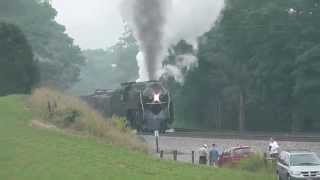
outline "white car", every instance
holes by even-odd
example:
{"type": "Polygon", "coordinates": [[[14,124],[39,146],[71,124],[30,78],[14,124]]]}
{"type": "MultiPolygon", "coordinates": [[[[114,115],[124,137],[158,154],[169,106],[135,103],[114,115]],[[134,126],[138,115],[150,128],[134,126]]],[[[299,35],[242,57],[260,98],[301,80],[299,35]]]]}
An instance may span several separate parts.
{"type": "Polygon", "coordinates": [[[277,164],[277,171],[278,179],[281,180],[320,180],[320,159],[315,153],[307,151],[282,151],[279,156],[279,158],[277,164]]]}

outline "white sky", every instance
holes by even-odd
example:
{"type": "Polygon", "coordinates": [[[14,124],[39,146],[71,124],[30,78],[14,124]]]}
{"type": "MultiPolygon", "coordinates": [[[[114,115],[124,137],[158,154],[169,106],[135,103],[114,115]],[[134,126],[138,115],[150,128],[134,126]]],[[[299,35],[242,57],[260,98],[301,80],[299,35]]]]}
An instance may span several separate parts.
{"type": "Polygon", "coordinates": [[[119,4],[121,0],[52,0],[52,4],[54,8],[58,11],[57,21],[61,24],[65,25],[68,33],[71,37],[75,39],[75,43],[79,45],[83,49],[105,48],[114,44],[120,36],[123,31],[123,24],[122,19],[120,13],[120,9],[119,4]]]}
{"type": "MultiPolygon", "coordinates": [[[[75,43],[79,45],[83,49],[107,48],[108,47],[115,44],[123,31],[123,23],[120,6],[121,1],[125,2],[130,0],[52,0],[52,5],[58,12],[57,21],[66,26],[67,32],[71,37],[75,39],[75,43]]],[[[190,41],[193,44],[197,37],[210,29],[220,13],[220,12],[224,5],[224,0],[172,0],[172,7],[168,14],[170,18],[167,23],[166,32],[166,37],[171,44],[183,38],[190,41]]]]}

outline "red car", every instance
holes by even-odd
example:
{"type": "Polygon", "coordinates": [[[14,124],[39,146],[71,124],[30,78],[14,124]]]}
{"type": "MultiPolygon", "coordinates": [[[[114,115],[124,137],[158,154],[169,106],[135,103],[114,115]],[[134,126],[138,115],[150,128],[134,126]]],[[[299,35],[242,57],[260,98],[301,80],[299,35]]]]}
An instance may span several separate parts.
{"type": "Polygon", "coordinates": [[[240,161],[241,160],[247,158],[252,155],[254,154],[254,153],[251,147],[247,146],[240,146],[238,147],[233,147],[224,151],[220,156],[218,161],[218,165],[221,166],[229,165],[233,165],[240,161]]]}

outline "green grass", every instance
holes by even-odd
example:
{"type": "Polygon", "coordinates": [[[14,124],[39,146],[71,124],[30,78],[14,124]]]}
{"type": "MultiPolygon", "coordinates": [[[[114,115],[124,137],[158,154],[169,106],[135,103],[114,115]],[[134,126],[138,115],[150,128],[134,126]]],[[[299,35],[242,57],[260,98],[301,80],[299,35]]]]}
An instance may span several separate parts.
{"type": "Polygon", "coordinates": [[[233,166],[229,167],[231,168],[235,168],[241,170],[253,172],[258,172],[268,174],[274,174],[275,177],[277,175],[275,174],[276,168],[276,162],[267,161],[266,163],[263,154],[258,153],[246,159],[242,160],[237,164],[233,166]]]}
{"type": "Polygon", "coordinates": [[[234,171],[226,169],[215,169],[204,167],[182,164],[169,161],[161,161],[138,152],[131,152],[125,149],[98,142],[91,138],[84,138],[60,133],[52,130],[31,128],[30,123],[33,114],[25,107],[24,101],[26,97],[19,96],[0,97],[0,180],[101,180],[106,179],[115,180],[119,179],[142,180],[158,179],[179,180],[198,180],[212,179],[219,180],[270,180],[273,178],[266,175],[249,173],[249,172],[234,171]]]}

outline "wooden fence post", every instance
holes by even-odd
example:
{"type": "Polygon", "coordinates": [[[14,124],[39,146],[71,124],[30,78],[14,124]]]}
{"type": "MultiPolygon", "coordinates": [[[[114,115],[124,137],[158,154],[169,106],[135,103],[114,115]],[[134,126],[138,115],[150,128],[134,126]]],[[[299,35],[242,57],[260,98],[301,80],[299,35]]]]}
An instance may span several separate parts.
{"type": "Polygon", "coordinates": [[[173,160],[176,161],[177,161],[177,157],[178,151],[176,150],[174,151],[173,152],[173,160]]]}
{"type": "Polygon", "coordinates": [[[196,163],[195,162],[195,151],[192,151],[192,164],[196,163]]]}
{"type": "Polygon", "coordinates": [[[156,136],[156,152],[159,153],[159,136],[156,136]]]}
{"type": "Polygon", "coordinates": [[[160,158],[163,159],[163,157],[164,151],[162,149],[160,152],[160,158]]]}

